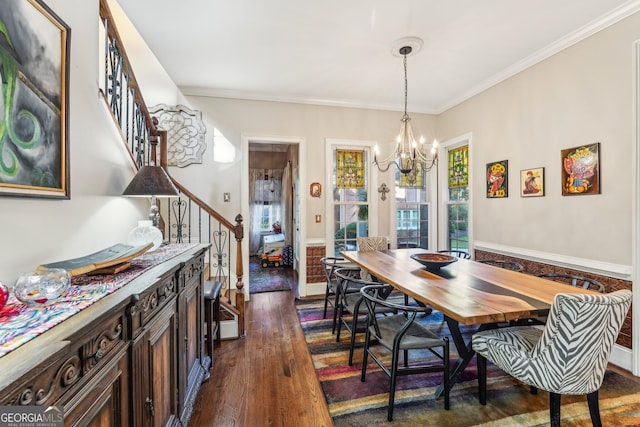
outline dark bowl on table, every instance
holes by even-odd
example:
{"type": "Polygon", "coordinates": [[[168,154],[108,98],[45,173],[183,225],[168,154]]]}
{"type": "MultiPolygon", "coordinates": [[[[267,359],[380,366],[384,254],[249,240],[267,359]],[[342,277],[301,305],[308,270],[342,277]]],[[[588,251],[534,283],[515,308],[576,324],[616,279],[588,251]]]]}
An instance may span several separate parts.
{"type": "Polygon", "coordinates": [[[410,255],[411,258],[416,261],[423,265],[427,270],[437,270],[450,264],[457,261],[457,257],[445,254],[437,253],[418,253],[410,255]]]}

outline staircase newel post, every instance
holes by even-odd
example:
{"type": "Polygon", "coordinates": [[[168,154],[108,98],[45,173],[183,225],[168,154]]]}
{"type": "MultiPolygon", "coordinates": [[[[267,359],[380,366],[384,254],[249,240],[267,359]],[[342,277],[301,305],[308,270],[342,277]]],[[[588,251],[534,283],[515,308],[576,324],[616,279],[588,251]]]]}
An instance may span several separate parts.
{"type": "Polygon", "coordinates": [[[244,286],[244,283],[242,282],[243,276],[243,270],[242,247],[242,241],[244,236],[243,219],[242,215],[238,214],[235,218],[236,223],[234,227],[234,231],[235,239],[237,243],[236,248],[236,269],[237,283],[236,288],[241,290],[244,286]]]}
{"type": "Polygon", "coordinates": [[[236,268],[237,282],[236,287],[238,291],[236,293],[236,306],[240,313],[238,317],[238,330],[239,336],[245,335],[245,327],[244,323],[245,315],[245,297],[243,289],[244,285],[243,280],[242,240],[244,236],[243,219],[242,215],[238,214],[235,218],[236,223],[234,227],[234,231],[235,239],[237,243],[236,248],[236,268]]]}

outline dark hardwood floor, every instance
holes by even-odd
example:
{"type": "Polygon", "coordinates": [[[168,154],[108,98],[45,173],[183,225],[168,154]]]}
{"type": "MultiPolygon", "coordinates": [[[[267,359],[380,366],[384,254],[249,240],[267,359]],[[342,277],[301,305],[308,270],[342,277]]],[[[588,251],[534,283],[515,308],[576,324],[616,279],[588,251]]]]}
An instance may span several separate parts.
{"type": "MultiPolygon", "coordinates": [[[[252,294],[251,301],[247,303],[247,333],[245,338],[223,341],[214,351],[216,360],[211,372],[211,378],[202,385],[190,423],[194,427],[223,426],[245,426],[250,427],[273,426],[301,426],[308,427],[333,425],[324,397],[311,360],[297,316],[293,290],[252,294]]],[[[610,367],[615,371],[639,383],[640,379],[621,369],[610,367]]]]}
{"type": "Polygon", "coordinates": [[[218,426],[333,426],[326,404],[323,393],[315,372],[296,313],[293,290],[252,294],[247,306],[247,337],[235,340],[225,340],[214,350],[215,364],[211,371],[211,378],[202,385],[190,423],[193,427],[218,426]]]}

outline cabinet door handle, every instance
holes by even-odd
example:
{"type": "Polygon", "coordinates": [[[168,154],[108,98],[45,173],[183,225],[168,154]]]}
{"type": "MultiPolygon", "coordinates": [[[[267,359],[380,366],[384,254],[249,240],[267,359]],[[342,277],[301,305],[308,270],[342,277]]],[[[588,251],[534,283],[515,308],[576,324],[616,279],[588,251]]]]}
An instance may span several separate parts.
{"type": "Polygon", "coordinates": [[[148,397],[147,398],[145,401],[148,411],[151,417],[154,417],[155,415],[155,411],[154,407],[153,400],[148,397]]]}

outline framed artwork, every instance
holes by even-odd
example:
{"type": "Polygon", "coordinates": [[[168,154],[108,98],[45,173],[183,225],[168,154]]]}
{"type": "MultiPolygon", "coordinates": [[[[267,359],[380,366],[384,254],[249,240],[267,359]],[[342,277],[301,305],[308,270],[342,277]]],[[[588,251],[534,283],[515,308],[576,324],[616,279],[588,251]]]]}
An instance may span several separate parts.
{"type": "Polygon", "coordinates": [[[544,170],[543,166],[538,168],[526,169],[520,171],[520,193],[521,197],[539,197],[544,196],[544,170]]]}
{"type": "Polygon", "coordinates": [[[69,188],[68,111],[68,99],[70,28],[40,0],[3,1],[0,10],[0,74],[2,82],[2,105],[5,113],[0,118],[0,195],[57,198],[68,199],[70,195],[69,188]]]}
{"type": "Polygon", "coordinates": [[[313,197],[321,197],[321,191],[322,187],[320,183],[316,182],[315,182],[310,185],[310,195],[313,197]]]}
{"type": "Polygon", "coordinates": [[[561,150],[562,170],[562,196],[588,194],[600,194],[600,172],[599,163],[600,143],[593,143],[593,144],[561,150]]]}
{"type": "Polygon", "coordinates": [[[503,161],[492,162],[487,164],[486,172],[487,186],[487,198],[504,198],[508,197],[508,160],[501,160],[503,161]]]}

